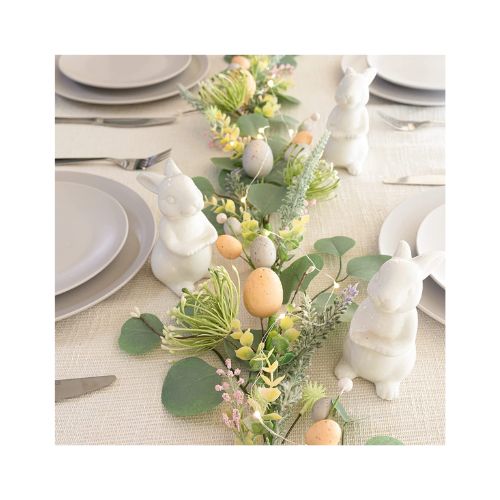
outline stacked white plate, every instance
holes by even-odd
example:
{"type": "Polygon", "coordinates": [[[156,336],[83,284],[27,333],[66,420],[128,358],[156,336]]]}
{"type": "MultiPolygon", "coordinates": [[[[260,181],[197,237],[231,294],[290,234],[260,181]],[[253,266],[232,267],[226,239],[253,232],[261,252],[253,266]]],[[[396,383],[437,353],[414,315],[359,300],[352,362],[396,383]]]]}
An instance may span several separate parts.
{"type": "Polygon", "coordinates": [[[208,56],[174,55],[62,55],[55,58],[55,93],[61,96],[78,102],[106,105],[121,105],[151,102],[171,97],[179,94],[179,84],[190,89],[206,76],[208,69],[208,56]]]}
{"type": "Polygon", "coordinates": [[[344,72],[349,66],[359,72],[363,71],[368,67],[377,68],[377,74],[370,87],[370,92],[374,95],[391,101],[405,104],[427,106],[445,106],[445,57],[437,55],[350,55],[343,56],[341,64],[344,72]]]}
{"type": "Polygon", "coordinates": [[[155,239],[155,227],[153,215],[144,200],[131,189],[113,180],[91,174],[68,171],[57,171],[55,181],[55,317],[56,321],[70,316],[86,309],[108,297],[122,287],[136,274],[146,261],[155,239]]]}
{"type": "MultiPolygon", "coordinates": [[[[445,188],[432,188],[407,199],[393,210],[383,223],[379,237],[379,250],[381,254],[392,255],[400,240],[405,240],[411,245],[413,256],[436,250],[445,251],[445,188]]],[[[422,297],[418,307],[424,312],[441,323],[445,323],[445,263],[430,276],[424,280],[422,297]]]]}

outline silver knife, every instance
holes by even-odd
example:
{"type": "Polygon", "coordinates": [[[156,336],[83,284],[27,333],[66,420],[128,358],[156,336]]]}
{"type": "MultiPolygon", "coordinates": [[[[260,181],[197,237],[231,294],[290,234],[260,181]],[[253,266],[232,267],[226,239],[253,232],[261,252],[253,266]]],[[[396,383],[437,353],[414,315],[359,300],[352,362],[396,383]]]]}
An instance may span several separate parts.
{"type": "Polygon", "coordinates": [[[429,175],[411,176],[404,177],[393,179],[384,179],[382,183],[386,184],[414,185],[419,185],[440,186],[445,185],[445,175],[439,174],[427,174],[429,175]]]}
{"type": "Polygon", "coordinates": [[[198,111],[195,109],[189,109],[171,116],[159,118],[143,118],[139,117],[135,118],[121,118],[81,117],[55,117],[55,124],[83,124],[109,127],[128,128],[135,128],[159,126],[170,124],[176,122],[180,116],[198,111]]]}
{"type": "Polygon", "coordinates": [[[66,399],[77,397],[87,393],[101,389],[110,385],[116,380],[116,376],[112,375],[104,376],[82,378],[70,379],[55,380],[55,402],[56,402],[66,399]]]}

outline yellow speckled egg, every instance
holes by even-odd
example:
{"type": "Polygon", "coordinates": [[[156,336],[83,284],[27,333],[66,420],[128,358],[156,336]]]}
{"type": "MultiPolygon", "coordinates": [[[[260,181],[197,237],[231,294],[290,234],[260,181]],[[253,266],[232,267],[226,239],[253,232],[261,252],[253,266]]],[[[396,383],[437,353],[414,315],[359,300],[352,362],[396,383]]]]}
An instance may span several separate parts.
{"type": "Polygon", "coordinates": [[[216,242],[216,246],[219,253],[224,257],[231,260],[238,258],[241,254],[242,250],[242,245],[240,241],[234,237],[229,235],[222,235],[217,238],[216,242]]]}
{"type": "Polygon", "coordinates": [[[292,141],[295,144],[306,144],[310,145],[312,143],[313,139],[313,138],[312,134],[308,131],[303,130],[303,131],[298,132],[295,136],[292,141]]]}
{"type": "Polygon", "coordinates": [[[261,318],[268,317],[277,312],[281,308],[283,297],[283,291],[280,279],[276,273],[269,268],[261,267],[251,272],[244,286],[243,295],[244,304],[247,310],[251,315],[261,318]]]}
{"type": "Polygon", "coordinates": [[[231,61],[232,62],[230,63],[237,64],[243,68],[248,70],[250,67],[250,60],[243,56],[233,56],[231,61]]]}
{"type": "Polygon", "coordinates": [[[315,422],[308,430],[305,439],[307,445],[337,445],[340,441],[342,433],[341,429],[337,422],[329,419],[326,419],[315,422]]]}

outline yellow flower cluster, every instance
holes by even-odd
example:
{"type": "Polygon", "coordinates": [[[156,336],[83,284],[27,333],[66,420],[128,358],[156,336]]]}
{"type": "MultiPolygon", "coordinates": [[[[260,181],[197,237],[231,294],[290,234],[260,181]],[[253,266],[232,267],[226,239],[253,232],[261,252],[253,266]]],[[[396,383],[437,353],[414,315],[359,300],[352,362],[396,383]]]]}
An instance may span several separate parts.
{"type": "Polygon", "coordinates": [[[271,94],[265,94],[261,99],[261,106],[256,106],[254,112],[259,113],[268,118],[273,118],[280,108],[277,97],[271,94]]]}
{"type": "Polygon", "coordinates": [[[204,113],[209,122],[214,141],[220,145],[225,152],[232,153],[233,158],[237,158],[242,155],[245,147],[245,141],[240,135],[239,127],[231,123],[231,118],[222,112],[214,106],[209,106],[204,113]]]}
{"type": "Polygon", "coordinates": [[[302,237],[305,230],[305,226],[309,221],[309,215],[305,215],[294,219],[291,223],[291,229],[279,230],[279,236],[285,240],[290,240],[300,238],[302,237]]]}

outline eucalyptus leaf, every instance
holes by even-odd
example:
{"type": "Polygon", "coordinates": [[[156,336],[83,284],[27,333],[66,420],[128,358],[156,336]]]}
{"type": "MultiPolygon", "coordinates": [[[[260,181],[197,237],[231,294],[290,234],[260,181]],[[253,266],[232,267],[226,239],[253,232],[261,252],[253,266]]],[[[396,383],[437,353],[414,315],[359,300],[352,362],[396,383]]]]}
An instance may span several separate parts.
{"type": "Polygon", "coordinates": [[[315,266],[317,268],[304,277],[300,286],[300,290],[305,291],[314,277],[316,276],[323,267],[324,263],[322,257],[318,254],[308,254],[296,260],[280,274],[280,278],[283,289],[283,303],[285,304],[289,302],[292,294],[298,285],[304,274],[311,266],[315,266]]]}
{"type": "Polygon", "coordinates": [[[223,225],[218,223],[216,219],[217,215],[212,211],[210,207],[203,208],[203,212],[209,221],[217,231],[218,235],[221,235],[225,234],[224,231],[223,225]]]}
{"type": "Polygon", "coordinates": [[[206,198],[210,198],[211,197],[215,194],[215,190],[213,186],[210,181],[206,178],[205,177],[197,176],[198,177],[193,177],[192,179],[196,186],[202,193],[206,198]]]}
{"type": "Polygon", "coordinates": [[[282,56],[279,62],[280,65],[283,65],[288,64],[294,67],[296,67],[297,66],[296,55],[286,55],[282,56]]]}
{"type": "Polygon", "coordinates": [[[339,400],[337,400],[334,405],[334,407],[336,410],[341,419],[343,420],[344,424],[350,422],[351,420],[347,412],[339,400]]]}
{"type": "Polygon", "coordinates": [[[369,281],[384,263],[391,258],[391,256],[385,255],[373,255],[369,256],[356,257],[350,260],[347,265],[347,274],[364,280],[369,281]]]}
{"type": "Polygon", "coordinates": [[[269,175],[268,175],[264,178],[264,182],[267,183],[275,184],[281,186],[285,186],[284,180],[283,177],[283,162],[277,162],[279,163],[275,164],[272,170],[269,175]]]}
{"type": "Polygon", "coordinates": [[[326,238],[318,240],[314,243],[314,247],[318,252],[326,254],[333,255],[339,257],[343,255],[355,245],[355,241],[351,238],[343,236],[334,236],[336,237],[326,238]]]}
{"type": "Polygon", "coordinates": [[[295,118],[288,115],[278,114],[273,117],[268,119],[271,126],[282,126],[288,129],[289,128],[296,130],[299,125],[299,121],[295,118]]]}
{"type": "Polygon", "coordinates": [[[240,135],[243,137],[250,136],[255,137],[259,133],[259,129],[269,126],[269,121],[263,115],[256,113],[251,114],[243,115],[239,117],[236,123],[240,131],[240,135]]]}
{"type": "Polygon", "coordinates": [[[247,199],[262,215],[267,215],[278,211],[286,194],[286,188],[281,186],[277,186],[273,184],[260,183],[258,184],[252,184],[249,189],[247,199]]]}
{"type": "Polygon", "coordinates": [[[119,345],[122,350],[130,354],[143,354],[152,350],[161,344],[161,337],[163,329],[163,323],[154,314],[144,313],[138,318],[130,318],[124,323],[121,329],[121,333],[119,339],[119,345]]]}
{"type": "Polygon", "coordinates": [[[273,154],[273,158],[278,158],[288,145],[290,140],[279,135],[272,135],[266,140],[271,149],[273,154]]]}
{"type": "Polygon", "coordinates": [[[351,321],[353,316],[355,312],[359,306],[354,302],[352,302],[347,308],[347,310],[340,316],[339,321],[342,322],[347,323],[351,321]]]}
{"type": "Polygon", "coordinates": [[[232,59],[235,56],[233,55],[224,55],[224,58],[223,58],[225,62],[230,63],[231,63],[232,59]]]}
{"type": "Polygon", "coordinates": [[[222,401],[220,392],[215,391],[215,385],[220,384],[221,378],[216,372],[215,368],[199,358],[195,357],[188,357],[177,362],[170,368],[164,381],[161,396],[163,404],[168,411],[176,416],[188,416],[195,415],[209,411],[219,405],[222,401]]]}
{"type": "Polygon", "coordinates": [[[278,100],[280,103],[293,104],[293,105],[300,104],[301,101],[295,97],[287,94],[283,94],[279,93],[278,95],[277,93],[278,100]]]}
{"type": "Polygon", "coordinates": [[[403,443],[395,438],[388,436],[376,436],[371,438],[364,444],[367,445],[403,445],[403,443]]]}
{"type": "Polygon", "coordinates": [[[210,159],[214,166],[223,170],[232,170],[237,167],[241,166],[241,160],[236,159],[232,159],[228,157],[213,157],[210,159]]]}

